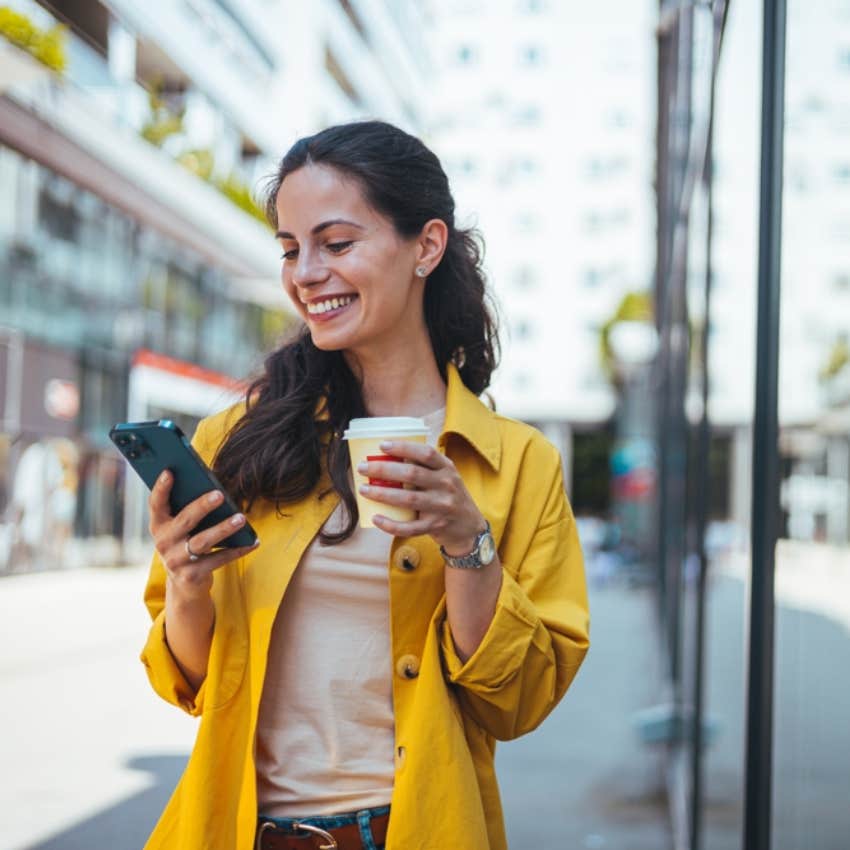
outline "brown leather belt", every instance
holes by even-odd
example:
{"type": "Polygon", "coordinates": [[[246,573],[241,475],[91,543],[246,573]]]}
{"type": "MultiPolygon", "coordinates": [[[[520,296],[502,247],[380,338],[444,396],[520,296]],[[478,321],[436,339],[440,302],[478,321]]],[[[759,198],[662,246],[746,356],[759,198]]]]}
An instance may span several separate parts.
{"type": "MultiPolygon", "coordinates": [[[[361,839],[359,824],[353,823],[327,830],[317,828],[307,823],[299,824],[300,830],[295,834],[275,827],[272,822],[261,820],[257,832],[256,850],[363,850],[364,845],[361,839]]],[[[390,814],[374,816],[369,822],[375,844],[380,846],[385,843],[390,814]]]]}

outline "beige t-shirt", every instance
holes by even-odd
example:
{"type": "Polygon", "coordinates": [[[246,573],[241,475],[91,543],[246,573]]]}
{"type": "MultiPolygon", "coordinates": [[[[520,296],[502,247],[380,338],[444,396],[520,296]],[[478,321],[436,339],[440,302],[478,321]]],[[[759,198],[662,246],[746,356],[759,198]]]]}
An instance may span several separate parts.
{"type": "MultiPolygon", "coordinates": [[[[392,700],[392,661],[390,636],[388,565],[392,536],[379,529],[364,529],[357,526],[350,538],[336,546],[322,546],[317,536],[302,556],[278,611],[271,637],[267,671],[259,712],[256,761],[259,812],[268,816],[287,817],[352,811],[389,804],[394,776],[394,718],[392,700]]],[[[429,428],[428,442],[434,446],[444,424],[444,408],[423,417],[429,428]]],[[[341,502],[324,526],[327,531],[341,530],[343,517],[341,502]]]]}

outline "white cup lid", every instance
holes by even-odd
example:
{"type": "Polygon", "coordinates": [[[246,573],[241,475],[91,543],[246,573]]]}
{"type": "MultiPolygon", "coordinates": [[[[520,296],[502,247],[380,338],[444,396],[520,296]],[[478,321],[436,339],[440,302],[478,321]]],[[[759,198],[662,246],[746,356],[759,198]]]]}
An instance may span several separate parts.
{"type": "Polygon", "coordinates": [[[429,429],[423,419],[414,417],[367,417],[352,419],[343,435],[343,440],[383,437],[403,437],[423,434],[427,436],[429,429]]]}

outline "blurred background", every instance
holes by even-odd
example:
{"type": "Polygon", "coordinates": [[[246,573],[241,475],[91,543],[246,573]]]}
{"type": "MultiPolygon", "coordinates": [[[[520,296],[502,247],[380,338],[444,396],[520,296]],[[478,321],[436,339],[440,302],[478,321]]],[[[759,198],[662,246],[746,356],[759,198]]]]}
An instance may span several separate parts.
{"type": "Polygon", "coordinates": [[[464,223],[478,225],[487,242],[486,267],[502,316],[503,357],[490,392],[500,412],[537,425],[560,449],[590,578],[593,648],[563,704],[537,733],[501,747],[497,759],[512,850],[547,848],[847,850],[850,832],[850,91],[850,0],[788,0],[784,75],[767,75],[784,89],[784,111],[762,137],[762,4],[740,0],[217,0],[18,0],[0,4],[0,646],[0,672],[0,848],[141,848],[185,764],[196,722],[157,702],[136,659],[147,630],[141,599],[149,550],[144,491],[107,440],[117,421],[171,417],[189,433],[201,417],[226,405],[294,320],[279,284],[279,249],[257,205],[263,182],[294,139],[336,122],[376,116],[420,136],[443,159],[464,223]],[[757,362],[757,340],[772,327],[758,300],[759,270],[770,256],[782,265],[774,283],[776,355],[757,362]],[[778,432],[759,425],[756,380],[773,386],[778,432]],[[760,199],[767,140],[778,153],[779,194],[760,199]],[[780,239],[760,239],[759,225],[782,201],[780,239]],[[760,476],[758,448],[775,458],[776,476],[760,476]],[[746,747],[760,729],[769,739],[756,757],[746,747]],[[774,527],[752,519],[775,505],[774,527]],[[768,673],[753,677],[754,658],[768,673]]]}

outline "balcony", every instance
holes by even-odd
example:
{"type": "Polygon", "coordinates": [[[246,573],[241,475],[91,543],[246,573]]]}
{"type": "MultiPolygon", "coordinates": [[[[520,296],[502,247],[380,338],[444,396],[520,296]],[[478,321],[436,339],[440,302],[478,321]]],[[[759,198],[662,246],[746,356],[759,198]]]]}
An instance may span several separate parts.
{"type": "MultiPolygon", "coordinates": [[[[47,71],[25,52],[1,39],[0,50],[4,68],[14,63],[18,70],[0,103],[3,118],[0,139],[114,203],[138,219],[177,239],[235,276],[276,281],[278,268],[269,230],[238,207],[218,189],[227,178],[252,188],[258,177],[270,169],[255,143],[238,130],[225,115],[152,41],[132,35],[105,16],[107,11],[97,4],[87,4],[88,18],[76,21],[64,40],[65,66],[61,76],[47,71]],[[169,132],[155,133],[169,114],[177,125],[169,132]],[[44,144],[45,133],[53,138],[51,144],[44,144]],[[111,44],[108,56],[103,42],[111,44]]],[[[55,27],[57,19],[31,0],[18,0],[13,7],[42,29],[55,27]]]]}

